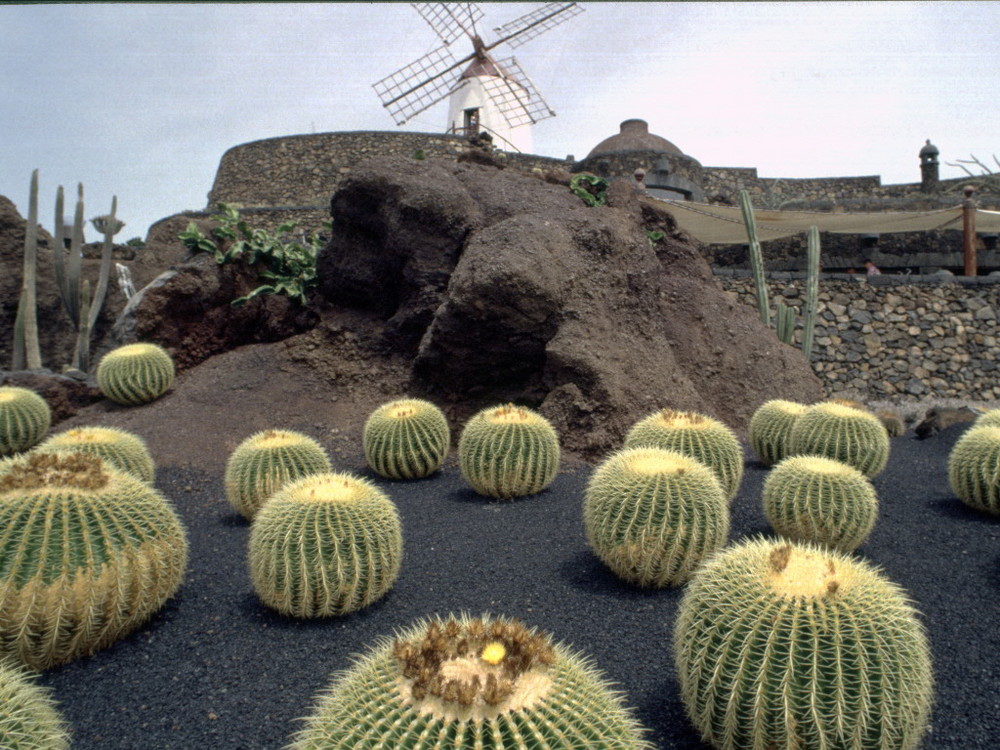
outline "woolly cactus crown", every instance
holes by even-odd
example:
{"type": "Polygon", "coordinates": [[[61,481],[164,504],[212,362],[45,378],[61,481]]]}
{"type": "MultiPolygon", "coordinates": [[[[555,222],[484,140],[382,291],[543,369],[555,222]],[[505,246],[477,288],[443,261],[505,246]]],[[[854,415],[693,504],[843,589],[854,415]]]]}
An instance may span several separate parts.
{"type": "Polygon", "coordinates": [[[643,730],[620,701],[620,697],[586,659],[515,620],[485,616],[474,619],[464,616],[421,620],[391,641],[384,641],[337,678],[297,737],[290,750],[324,750],[335,747],[356,750],[386,750],[404,746],[411,750],[444,750],[448,748],[490,748],[494,750],[596,748],[603,750],[651,750],[653,746],[642,738],[643,730]]]}
{"type": "Polygon", "coordinates": [[[39,446],[40,451],[65,453],[72,452],[82,452],[97,456],[107,461],[116,468],[131,474],[148,483],[152,483],[155,478],[155,464],[144,441],[136,435],[119,429],[97,426],[87,426],[69,430],[52,436],[39,446]]]}

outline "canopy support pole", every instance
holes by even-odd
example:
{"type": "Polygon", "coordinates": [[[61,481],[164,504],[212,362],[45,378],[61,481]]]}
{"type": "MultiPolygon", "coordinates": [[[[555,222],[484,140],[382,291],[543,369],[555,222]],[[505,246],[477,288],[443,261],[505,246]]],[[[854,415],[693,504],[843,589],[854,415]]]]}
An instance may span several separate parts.
{"type": "Polygon", "coordinates": [[[976,204],[972,196],[975,191],[973,186],[969,185],[964,188],[965,199],[963,203],[963,250],[964,276],[977,276],[976,242],[975,217],[976,213],[976,204]]]}

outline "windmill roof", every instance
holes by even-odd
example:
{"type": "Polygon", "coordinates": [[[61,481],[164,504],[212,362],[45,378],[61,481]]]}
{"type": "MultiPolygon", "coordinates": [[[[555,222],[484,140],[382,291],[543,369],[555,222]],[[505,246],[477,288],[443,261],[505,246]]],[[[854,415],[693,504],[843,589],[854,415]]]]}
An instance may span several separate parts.
{"type": "Polygon", "coordinates": [[[473,61],[465,70],[462,74],[461,79],[483,76],[505,77],[506,75],[502,68],[493,60],[489,57],[476,58],[473,61]]]}
{"type": "Polygon", "coordinates": [[[621,123],[619,133],[603,140],[589,152],[588,157],[625,151],[650,151],[662,153],[684,154],[679,148],[667,139],[649,132],[647,122],[641,119],[629,119],[621,123]]]}

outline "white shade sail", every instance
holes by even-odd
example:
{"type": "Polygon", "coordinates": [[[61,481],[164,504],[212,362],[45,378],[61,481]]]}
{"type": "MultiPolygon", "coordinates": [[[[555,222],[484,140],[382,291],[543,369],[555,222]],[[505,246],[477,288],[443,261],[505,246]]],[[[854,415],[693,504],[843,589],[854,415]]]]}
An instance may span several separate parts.
{"type": "MultiPolygon", "coordinates": [[[[962,230],[962,206],[929,211],[897,212],[845,213],[799,211],[754,210],[758,239],[764,241],[805,233],[811,225],[823,232],[850,234],[880,234],[898,232],[915,232],[942,229],[962,230]]],[[[741,211],[738,206],[711,205],[686,201],[662,201],[668,208],[681,228],[697,240],[707,244],[739,244],[748,242],[741,211]]],[[[1000,212],[976,209],[976,233],[1000,233],[1000,212]]]]}

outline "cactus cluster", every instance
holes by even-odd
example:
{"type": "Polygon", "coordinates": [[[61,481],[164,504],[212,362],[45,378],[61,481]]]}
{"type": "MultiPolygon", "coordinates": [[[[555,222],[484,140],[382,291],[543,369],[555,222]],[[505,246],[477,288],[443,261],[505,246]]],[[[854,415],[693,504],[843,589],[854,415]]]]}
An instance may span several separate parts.
{"type": "Polygon", "coordinates": [[[748,428],[748,441],[752,450],[765,465],[770,466],[777,464],[789,455],[789,441],[794,420],[808,409],[807,405],[777,398],[763,403],[752,415],[748,428]]]}
{"type": "Polygon", "coordinates": [[[603,750],[653,750],[642,729],[616,693],[587,658],[512,619],[486,616],[474,619],[464,616],[420,621],[398,634],[393,641],[384,640],[335,679],[289,750],[326,750],[331,747],[364,750],[404,747],[413,750],[456,748],[490,748],[494,750],[568,750],[572,748],[599,748],[603,750]]]}
{"type": "Polygon", "coordinates": [[[790,455],[815,455],[827,457],[853,466],[870,478],[875,476],[884,469],[888,461],[890,449],[889,435],[879,418],[861,408],[836,402],[824,402],[811,406],[795,420],[789,443],[790,455]]]}
{"type": "Polygon", "coordinates": [[[163,395],[173,383],[175,372],[173,360],[163,348],[151,343],[137,343],[119,347],[107,353],[99,363],[96,376],[100,392],[111,400],[123,405],[138,405],[152,401],[163,395]]]}
{"type": "Polygon", "coordinates": [[[59,453],[81,452],[97,456],[107,462],[116,469],[132,475],[149,484],[153,484],[155,479],[155,463],[144,440],[135,434],[115,428],[95,426],[89,426],[73,429],[53,435],[38,446],[38,452],[59,453]]]}
{"type": "Polygon", "coordinates": [[[174,509],[155,489],[132,476],[116,470],[96,456],[83,454],[33,453],[10,464],[0,476],[0,656],[13,656],[31,668],[43,669],[72,660],[106,647],[138,626],[162,606],[179,588],[186,564],[188,547],[185,531],[174,509]]]}
{"type": "Polygon", "coordinates": [[[463,476],[477,493],[500,499],[509,499],[541,492],[553,481],[558,471],[560,452],[558,436],[550,423],[541,415],[529,409],[511,404],[481,410],[467,422],[461,434],[458,447],[460,470],[463,476]]]}
{"type": "Polygon", "coordinates": [[[33,391],[25,388],[10,386],[0,386],[0,456],[8,456],[28,450],[38,444],[45,436],[51,426],[51,411],[46,400],[33,391]]]}
{"type": "Polygon", "coordinates": [[[250,576],[257,595],[268,606],[284,614],[300,617],[319,617],[344,614],[366,607],[386,594],[394,583],[400,570],[403,548],[401,521],[396,507],[386,494],[366,480],[344,473],[321,473],[308,476],[286,485],[268,500],[253,521],[249,543],[250,576]]]}
{"type": "Polygon", "coordinates": [[[332,467],[326,452],[318,442],[306,435],[293,431],[272,429],[256,433],[240,443],[227,460],[224,479],[226,497],[232,508],[247,519],[252,520],[266,501],[283,486],[298,479],[314,474],[330,472],[332,467]]]}
{"type": "Polygon", "coordinates": [[[379,475],[392,479],[415,479],[427,476],[438,470],[446,457],[450,446],[450,429],[444,413],[434,404],[421,399],[398,399],[381,406],[368,417],[363,430],[363,448],[368,465],[379,475]]]}
{"type": "Polygon", "coordinates": [[[35,684],[23,669],[11,663],[0,659],[0,748],[7,750],[66,750],[70,744],[66,725],[48,691],[35,684]]]}
{"type": "Polygon", "coordinates": [[[993,425],[988,421],[984,424],[977,422],[960,437],[950,452],[947,468],[949,483],[956,496],[968,507],[1000,516],[1000,424],[993,425]]]}
{"type": "Polygon", "coordinates": [[[866,563],[823,547],[754,538],[714,556],[695,575],[682,599],[674,633],[675,662],[683,701],[688,714],[704,740],[720,750],[745,750],[749,748],[842,748],[848,750],[914,750],[927,729],[933,690],[931,659],[926,634],[904,591],[866,563]]]}
{"type": "Polygon", "coordinates": [[[700,563],[727,542],[730,518],[728,503],[716,475],[700,462],[688,456],[655,448],[632,448],[613,454],[596,469],[586,488],[583,513],[587,539],[597,555],[618,577],[641,586],[653,587],[678,586],[687,581],[700,563]]]}
{"type": "Polygon", "coordinates": [[[819,543],[847,553],[856,549],[870,534],[878,516],[878,500],[874,487],[864,474],[847,464],[819,456],[792,456],[779,463],[766,477],[763,488],[763,504],[766,517],[777,533],[794,541],[819,543]]]}
{"type": "Polygon", "coordinates": [[[654,447],[676,452],[692,457],[712,469],[718,477],[728,501],[736,496],[742,479],[744,468],[743,450],[735,433],[720,421],[699,413],[664,409],[648,416],[636,423],[627,434],[624,443],[624,448],[645,447],[654,447]]]}

